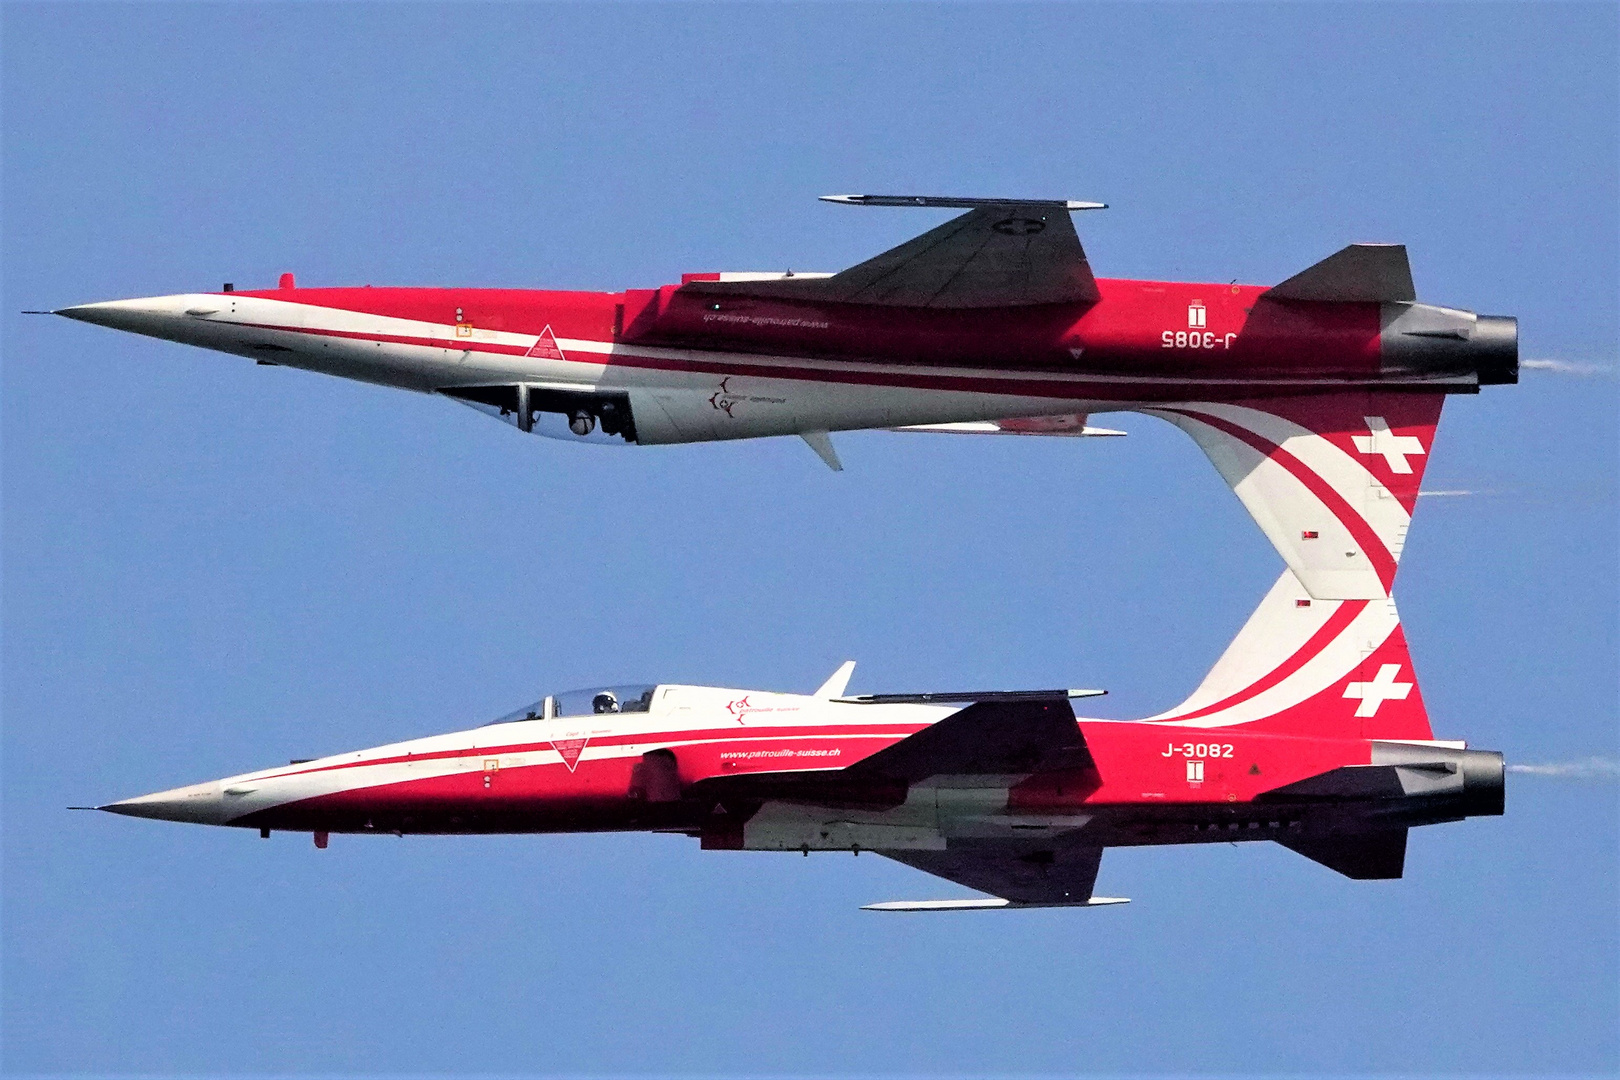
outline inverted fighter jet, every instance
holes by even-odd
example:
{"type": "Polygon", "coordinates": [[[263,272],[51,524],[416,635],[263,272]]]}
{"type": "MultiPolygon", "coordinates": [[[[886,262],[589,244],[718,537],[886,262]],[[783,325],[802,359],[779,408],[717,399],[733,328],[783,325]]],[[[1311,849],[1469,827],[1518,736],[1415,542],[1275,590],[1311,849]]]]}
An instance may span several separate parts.
{"type": "Polygon", "coordinates": [[[1365,436],[1319,412],[1331,435],[1240,406],[1180,407],[1163,413],[1195,434],[1224,469],[1291,562],[1202,684],[1180,706],[1137,722],[1077,719],[1070,702],[1102,692],[1085,690],[849,695],[850,662],[808,696],[660,683],[552,695],[483,727],[281,766],[112,803],[99,809],[130,816],[310,834],[323,849],[333,833],[370,834],[656,831],[697,837],[703,849],[876,853],[988,894],[977,898],[879,903],[874,909],[896,911],[1103,905],[1122,901],[1093,894],[1102,853],[1109,846],[1272,840],[1354,879],[1399,878],[1410,827],[1504,812],[1502,755],[1435,739],[1389,591],[1439,409],[1409,402],[1398,416],[1364,418],[1365,436]]]}
{"type": "Polygon", "coordinates": [[[1324,393],[1445,395],[1517,380],[1516,320],[1418,303],[1404,246],[1355,244],[1274,286],[1094,278],[1070,216],[1104,204],[1073,201],[847,195],[824,198],[845,205],[966,209],[925,234],[839,273],[691,273],[678,284],[612,293],[470,288],[301,288],[285,273],[276,289],[195,293],[79,305],[55,312],[73,319],[253,358],[263,365],[295,367],[453,398],[537,435],[646,445],[799,434],[832,468],[841,468],[828,432],[877,428],[954,432],[1056,435],[1119,434],[1086,424],[1090,412],[1189,402],[1271,401],[1324,393]]]}

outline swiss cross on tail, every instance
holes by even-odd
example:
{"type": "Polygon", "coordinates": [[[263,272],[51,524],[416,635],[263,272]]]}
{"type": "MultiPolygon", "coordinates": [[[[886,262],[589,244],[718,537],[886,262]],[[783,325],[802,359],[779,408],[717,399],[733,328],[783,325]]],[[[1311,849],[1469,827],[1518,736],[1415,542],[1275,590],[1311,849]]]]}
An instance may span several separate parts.
{"type": "Polygon", "coordinates": [[[1362,718],[1375,717],[1381,705],[1387,700],[1406,700],[1415,684],[1411,682],[1398,682],[1397,677],[1403,667],[1400,663],[1380,664],[1376,677],[1369,681],[1353,681],[1347,684],[1343,697],[1361,699],[1354,715],[1362,718]]]}
{"type": "Polygon", "coordinates": [[[548,323],[544,328],[536,342],[530,349],[526,355],[532,357],[561,361],[566,359],[558,344],[552,329],[548,323]]]}
{"type": "Polygon", "coordinates": [[[1369,434],[1352,436],[1352,442],[1361,454],[1382,456],[1392,474],[1407,475],[1414,471],[1408,461],[1408,455],[1425,455],[1426,451],[1421,439],[1414,436],[1393,434],[1384,416],[1370,416],[1365,418],[1369,434]]]}
{"type": "Polygon", "coordinates": [[[1173,403],[1146,410],[1178,424],[1198,442],[1314,599],[1376,599],[1388,596],[1407,534],[1444,399],[1442,393],[1334,392],[1281,399],[1173,403]]]}

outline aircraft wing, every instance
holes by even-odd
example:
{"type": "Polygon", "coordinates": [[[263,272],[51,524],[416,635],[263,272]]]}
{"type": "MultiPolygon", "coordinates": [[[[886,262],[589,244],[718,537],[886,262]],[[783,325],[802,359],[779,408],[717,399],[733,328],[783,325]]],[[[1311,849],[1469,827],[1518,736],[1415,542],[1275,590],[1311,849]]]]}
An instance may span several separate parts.
{"type": "MultiPolygon", "coordinates": [[[[1064,691],[1037,691],[982,700],[844,769],[713,777],[692,785],[703,797],[782,798],[836,805],[898,805],[906,800],[909,786],[939,775],[1004,775],[1096,767],[1064,691]]],[[[1048,835],[1039,837],[951,837],[942,850],[873,848],[877,853],[926,872],[992,895],[968,899],[888,902],[868,906],[874,910],[899,911],[949,910],[1057,906],[1095,906],[1126,901],[1091,895],[1103,849],[1099,846],[1048,835]]]]}
{"type": "Polygon", "coordinates": [[[842,770],[843,777],[912,784],[936,775],[989,775],[1027,773],[1054,768],[1080,768],[1094,764],[1067,698],[1057,697],[980,701],[842,770]]]}
{"type": "Polygon", "coordinates": [[[697,292],[812,301],[941,309],[969,309],[1097,301],[1100,293],[1070,217],[1070,210],[1100,206],[1054,200],[1002,200],[896,196],[827,196],[826,200],[861,205],[971,208],[968,212],[892,249],[830,277],[757,281],[692,282],[682,287],[697,292]]]}
{"type": "MultiPolygon", "coordinates": [[[[913,850],[878,851],[886,857],[1003,900],[1003,904],[984,901],[902,901],[871,905],[874,910],[930,910],[971,907],[1090,905],[1094,902],[1092,893],[1103,850],[1098,846],[1076,844],[1055,845],[1049,840],[1034,843],[999,840],[968,841],[953,839],[947,851],[913,850]]],[[[1095,898],[1097,903],[1120,902],[1109,898],[1095,898]]]]}
{"type": "MultiPolygon", "coordinates": [[[[793,799],[840,805],[896,804],[904,800],[908,786],[938,775],[1018,775],[1050,770],[1095,767],[1064,690],[1009,693],[1005,699],[980,700],[938,722],[843,769],[750,773],[711,777],[695,782],[690,793],[702,798],[793,799]]],[[[924,695],[887,695],[891,698],[914,700],[924,695]]],[[[956,695],[926,695],[938,699],[956,695]]]]}

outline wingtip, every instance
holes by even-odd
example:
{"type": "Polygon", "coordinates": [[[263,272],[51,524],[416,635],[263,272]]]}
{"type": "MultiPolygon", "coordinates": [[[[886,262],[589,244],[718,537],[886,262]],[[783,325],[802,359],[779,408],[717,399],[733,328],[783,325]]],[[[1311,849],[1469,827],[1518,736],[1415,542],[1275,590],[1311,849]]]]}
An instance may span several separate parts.
{"type": "Polygon", "coordinates": [[[1005,910],[1052,908],[1085,908],[1128,904],[1129,898],[1095,896],[1083,901],[1023,902],[997,897],[990,897],[927,901],[892,901],[863,905],[861,910],[914,913],[921,912],[1005,910]]]}
{"type": "Polygon", "coordinates": [[[894,195],[850,194],[831,194],[817,197],[822,201],[846,205],[861,205],[895,207],[924,207],[966,209],[986,207],[1060,207],[1069,211],[1107,209],[1109,204],[1091,201],[976,197],[894,195]]]}

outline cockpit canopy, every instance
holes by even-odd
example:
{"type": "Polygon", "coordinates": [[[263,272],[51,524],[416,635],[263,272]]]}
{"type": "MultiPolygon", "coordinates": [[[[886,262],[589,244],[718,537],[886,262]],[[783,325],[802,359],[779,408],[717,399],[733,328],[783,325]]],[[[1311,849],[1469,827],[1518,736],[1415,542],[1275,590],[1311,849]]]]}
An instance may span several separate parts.
{"type": "Polygon", "coordinates": [[[491,722],[495,724],[590,715],[649,712],[657,684],[627,684],[568,691],[546,697],[530,705],[507,714],[491,722]]]}

